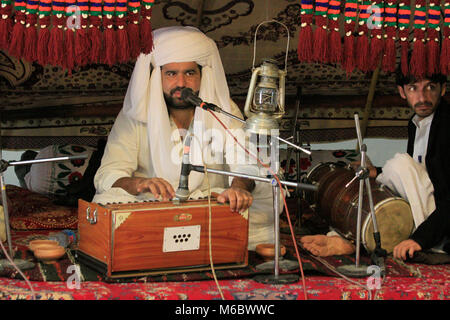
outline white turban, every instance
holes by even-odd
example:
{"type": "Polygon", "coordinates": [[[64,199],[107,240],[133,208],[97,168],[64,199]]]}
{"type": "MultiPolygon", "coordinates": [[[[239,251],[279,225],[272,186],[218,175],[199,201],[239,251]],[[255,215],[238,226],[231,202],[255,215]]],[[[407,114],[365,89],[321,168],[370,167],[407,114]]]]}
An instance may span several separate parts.
{"type": "MultiPolygon", "coordinates": [[[[124,102],[123,111],[130,117],[138,121],[147,123],[152,164],[157,176],[167,179],[172,185],[176,185],[180,176],[180,163],[174,163],[172,155],[176,147],[172,139],[180,136],[178,132],[171,132],[169,116],[163,93],[161,79],[161,66],[169,63],[180,62],[195,62],[202,66],[202,73],[199,96],[203,101],[215,104],[224,110],[242,118],[241,114],[238,108],[231,100],[221,59],[215,42],[193,27],[166,27],[153,31],[154,49],[150,54],[139,56],[132,74],[124,102]],[[149,65],[153,66],[153,71],[149,65]]],[[[191,155],[203,151],[209,142],[196,134],[209,129],[220,130],[225,138],[226,133],[218,122],[206,111],[196,107],[194,118],[194,133],[197,137],[192,140],[191,155]]],[[[201,182],[203,175],[192,171],[189,181],[189,189],[195,189],[201,182]]],[[[225,116],[219,115],[222,121],[229,125],[232,120],[225,116]]]]}

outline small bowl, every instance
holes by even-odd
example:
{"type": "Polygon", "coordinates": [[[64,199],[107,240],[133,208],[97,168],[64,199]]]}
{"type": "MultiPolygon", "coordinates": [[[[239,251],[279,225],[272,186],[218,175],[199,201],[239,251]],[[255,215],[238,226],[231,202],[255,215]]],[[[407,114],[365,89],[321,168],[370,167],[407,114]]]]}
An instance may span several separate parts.
{"type": "Polygon", "coordinates": [[[34,251],[34,256],[46,264],[50,264],[55,262],[60,258],[66,253],[66,251],[64,247],[57,245],[59,246],[50,246],[44,247],[44,246],[36,248],[34,251]]]}
{"type": "Polygon", "coordinates": [[[53,240],[32,240],[34,241],[30,241],[28,246],[30,250],[34,252],[38,247],[42,247],[42,246],[46,247],[51,246],[56,247],[54,246],[59,246],[59,244],[57,241],[53,240]]]}
{"type": "MultiPolygon", "coordinates": [[[[275,248],[274,244],[260,244],[256,246],[256,253],[260,255],[264,260],[265,261],[269,261],[274,259],[275,253],[275,248]]],[[[284,245],[280,245],[280,256],[284,256],[286,252],[286,248],[284,245]]]]}

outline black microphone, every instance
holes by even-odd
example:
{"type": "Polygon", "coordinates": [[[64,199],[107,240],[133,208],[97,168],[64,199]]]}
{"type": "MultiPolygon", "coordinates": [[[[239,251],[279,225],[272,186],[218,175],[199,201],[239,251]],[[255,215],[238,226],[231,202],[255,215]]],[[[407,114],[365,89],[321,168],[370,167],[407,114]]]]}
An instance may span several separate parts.
{"type": "Polygon", "coordinates": [[[184,149],[182,158],[182,162],[181,171],[178,189],[176,190],[175,195],[180,201],[184,201],[188,200],[190,194],[188,186],[189,179],[188,178],[192,167],[189,160],[190,149],[190,145],[192,137],[189,132],[185,139],[184,145],[184,149]]]}
{"type": "Polygon", "coordinates": [[[191,88],[183,88],[181,91],[181,99],[190,103],[197,107],[199,107],[205,110],[211,109],[213,111],[220,112],[221,109],[217,106],[211,103],[204,102],[204,101],[195,94],[191,88]]]}

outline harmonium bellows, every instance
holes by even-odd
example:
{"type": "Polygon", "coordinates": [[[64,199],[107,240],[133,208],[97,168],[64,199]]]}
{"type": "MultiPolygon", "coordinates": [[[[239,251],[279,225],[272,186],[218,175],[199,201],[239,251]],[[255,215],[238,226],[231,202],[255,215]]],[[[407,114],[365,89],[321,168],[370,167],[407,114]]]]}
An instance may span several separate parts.
{"type": "Polygon", "coordinates": [[[207,270],[211,269],[211,259],[215,269],[236,268],[248,266],[248,213],[231,212],[229,205],[207,200],[191,200],[184,202],[149,202],[106,204],[99,204],[85,201],[80,199],[78,209],[78,248],[76,256],[79,261],[100,272],[109,278],[130,277],[207,270]],[[209,247],[211,244],[211,256],[209,247]]]}

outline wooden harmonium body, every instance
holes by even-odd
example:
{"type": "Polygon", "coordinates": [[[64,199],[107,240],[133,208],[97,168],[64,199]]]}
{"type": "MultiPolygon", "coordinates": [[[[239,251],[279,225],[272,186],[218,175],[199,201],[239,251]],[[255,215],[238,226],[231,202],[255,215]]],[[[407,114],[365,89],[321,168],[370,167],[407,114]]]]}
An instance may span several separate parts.
{"type": "Polygon", "coordinates": [[[212,200],[209,207],[208,200],[191,200],[184,202],[149,202],[106,204],[92,203],[79,199],[78,226],[79,238],[77,256],[79,261],[104,274],[109,278],[113,278],[207,270],[211,269],[209,244],[211,244],[212,263],[215,269],[235,268],[247,266],[248,260],[248,214],[232,213],[228,204],[222,204],[212,200]],[[211,222],[209,209],[211,207],[211,222]]]}

